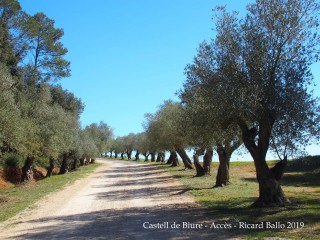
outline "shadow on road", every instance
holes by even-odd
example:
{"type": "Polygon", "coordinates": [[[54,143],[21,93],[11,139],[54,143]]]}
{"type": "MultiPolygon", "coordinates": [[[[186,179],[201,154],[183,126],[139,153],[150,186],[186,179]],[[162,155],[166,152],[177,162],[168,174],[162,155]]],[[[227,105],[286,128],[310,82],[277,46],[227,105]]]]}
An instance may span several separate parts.
{"type": "Polygon", "coordinates": [[[86,195],[90,199],[94,199],[92,204],[99,204],[105,207],[100,211],[93,211],[85,213],[58,215],[60,216],[51,216],[25,221],[32,224],[32,229],[24,229],[27,234],[23,233],[10,239],[126,239],[218,239],[223,239],[230,234],[225,230],[209,228],[214,220],[208,213],[206,209],[190,201],[186,203],[185,189],[181,186],[176,184],[171,186],[167,184],[175,180],[171,177],[162,173],[162,171],[146,165],[121,162],[113,165],[109,169],[100,171],[96,183],[90,186],[94,191],[90,194],[86,195]],[[136,201],[142,201],[142,208],[129,204],[136,201]],[[194,224],[202,224],[202,229],[197,228],[194,224]],[[126,203],[125,208],[120,205],[126,203]],[[179,229],[176,224],[180,224],[179,229]]]}
{"type": "Polygon", "coordinates": [[[172,205],[164,207],[143,208],[136,208],[121,210],[108,210],[83,214],[66,216],[57,218],[42,218],[32,222],[36,227],[37,223],[54,221],[58,221],[61,223],[49,227],[45,227],[41,229],[37,229],[38,233],[32,233],[18,236],[19,238],[28,239],[224,239],[223,236],[227,233],[222,230],[210,229],[210,219],[206,218],[205,209],[191,209],[187,207],[172,205]],[[185,223],[185,228],[183,228],[183,222],[198,223],[207,223],[207,227],[203,229],[192,229],[192,226],[185,223]],[[162,224],[168,222],[168,228],[158,229],[151,229],[149,224],[162,224]],[[173,228],[174,223],[182,225],[180,229],[173,228]],[[217,234],[219,234],[221,238],[217,238],[217,234]],[[144,225],[149,228],[143,228],[144,225]]]}

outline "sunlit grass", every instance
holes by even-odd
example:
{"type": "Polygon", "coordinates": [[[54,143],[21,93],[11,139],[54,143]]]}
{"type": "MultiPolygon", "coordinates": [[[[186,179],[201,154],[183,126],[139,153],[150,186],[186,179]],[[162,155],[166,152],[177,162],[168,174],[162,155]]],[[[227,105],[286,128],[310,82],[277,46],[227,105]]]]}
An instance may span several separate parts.
{"type": "MultiPolygon", "coordinates": [[[[291,200],[291,205],[284,207],[260,208],[252,208],[251,206],[258,196],[258,185],[255,176],[254,164],[251,162],[232,162],[230,169],[230,180],[231,184],[222,188],[213,188],[218,164],[214,163],[212,169],[211,176],[201,177],[194,177],[196,171],[192,170],[182,170],[181,166],[177,168],[173,168],[165,164],[156,164],[156,166],[166,171],[183,183],[189,192],[195,196],[196,201],[207,207],[209,212],[216,221],[243,222],[258,223],[262,221],[281,222],[286,224],[289,222],[303,222],[305,226],[299,229],[269,229],[242,231],[234,228],[233,233],[236,237],[251,238],[277,237],[293,239],[320,239],[320,215],[320,173],[303,171],[286,173],[282,180],[283,189],[287,197],[291,200]]],[[[273,165],[274,161],[267,163],[273,165]]]]}

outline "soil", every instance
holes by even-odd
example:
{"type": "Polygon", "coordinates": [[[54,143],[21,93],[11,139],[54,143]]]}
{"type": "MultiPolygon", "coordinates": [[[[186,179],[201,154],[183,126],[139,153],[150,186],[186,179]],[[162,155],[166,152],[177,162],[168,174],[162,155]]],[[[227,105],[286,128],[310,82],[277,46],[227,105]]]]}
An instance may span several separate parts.
{"type": "Polygon", "coordinates": [[[94,173],[87,177],[79,180],[62,190],[48,195],[34,205],[0,225],[0,239],[180,239],[229,239],[227,231],[209,228],[213,221],[212,216],[208,215],[208,210],[196,203],[194,199],[180,183],[164,172],[148,164],[114,160],[98,160],[104,164],[96,169],[94,173]]]}

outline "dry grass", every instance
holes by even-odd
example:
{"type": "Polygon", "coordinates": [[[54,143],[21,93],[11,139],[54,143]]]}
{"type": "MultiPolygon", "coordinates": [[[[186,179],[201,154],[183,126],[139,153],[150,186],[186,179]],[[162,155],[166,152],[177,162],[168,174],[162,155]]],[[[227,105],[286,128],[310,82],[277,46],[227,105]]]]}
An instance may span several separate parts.
{"type": "MultiPolygon", "coordinates": [[[[13,185],[9,182],[5,180],[4,174],[5,174],[3,169],[1,167],[0,170],[0,189],[2,189],[6,188],[10,186],[11,186],[13,185]]],[[[1,198],[0,201],[1,203],[1,198]]]]}

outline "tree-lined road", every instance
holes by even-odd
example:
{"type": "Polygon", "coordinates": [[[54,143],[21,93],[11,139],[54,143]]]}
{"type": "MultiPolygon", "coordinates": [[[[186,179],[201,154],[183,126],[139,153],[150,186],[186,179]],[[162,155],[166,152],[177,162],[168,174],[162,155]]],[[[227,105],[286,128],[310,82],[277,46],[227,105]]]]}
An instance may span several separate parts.
{"type": "Polygon", "coordinates": [[[191,225],[184,229],[172,229],[171,226],[174,222],[179,225],[184,222],[205,224],[209,225],[214,221],[206,213],[206,209],[195,203],[193,197],[185,191],[182,185],[162,171],[157,169],[150,165],[132,162],[111,160],[103,161],[103,165],[97,169],[94,173],[59,192],[53,193],[47,196],[32,207],[19,214],[1,225],[0,239],[193,239],[201,235],[201,239],[212,239],[218,236],[223,237],[227,233],[220,230],[214,230],[209,228],[199,229],[193,229],[191,225]],[[163,228],[149,228],[158,226],[163,228]]]}

